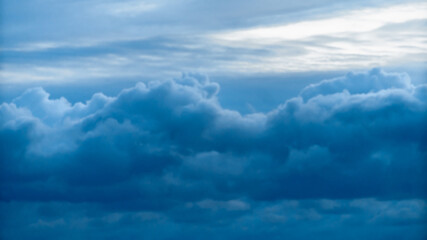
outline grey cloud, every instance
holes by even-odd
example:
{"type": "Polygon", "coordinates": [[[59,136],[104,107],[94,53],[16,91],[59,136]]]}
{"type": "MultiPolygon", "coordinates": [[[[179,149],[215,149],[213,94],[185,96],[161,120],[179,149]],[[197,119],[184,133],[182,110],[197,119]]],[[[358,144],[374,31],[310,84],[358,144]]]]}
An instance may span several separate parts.
{"type": "MultiPolygon", "coordinates": [[[[11,102],[0,104],[1,178],[1,199],[3,203],[21,201],[29,203],[53,201],[74,204],[90,203],[109,211],[151,212],[155,220],[158,215],[172,220],[163,224],[202,223],[210,229],[217,220],[226,225],[234,221],[237,227],[245,226],[248,213],[266,214],[265,219],[275,222],[288,221],[286,217],[273,210],[262,213],[257,206],[262,203],[275,210],[275,202],[283,201],[326,198],[332,200],[374,198],[395,201],[406,199],[426,199],[425,169],[426,147],[426,85],[413,85],[407,75],[386,73],[376,69],[366,73],[355,73],[309,86],[302,91],[300,96],[288,100],[268,113],[243,114],[222,107],[218,100],[219,85],[200,75],[188,74],[174,80],[139,83],[134,87],[122,90],[115,98],[96,93],[88,102],[71,104],[65,98],[53,99],[42,88],[30,89],[11,102]]],[[[405,216],[410,224],[415,214],[404,205],[390,205],[378,219],[379,224],[386,224],[397,216],[405,216]]],[[[308,210],[295,216],[295,221],[302,219],[313,221],[330,212],[345,213],[331,202],[322,202],[323,210],[308,210]]],[[[62,224],[60,220],[39,223],[56,229],[62,224]]],[[[368,221],[361,216],[357,221],[368,221]]]]}

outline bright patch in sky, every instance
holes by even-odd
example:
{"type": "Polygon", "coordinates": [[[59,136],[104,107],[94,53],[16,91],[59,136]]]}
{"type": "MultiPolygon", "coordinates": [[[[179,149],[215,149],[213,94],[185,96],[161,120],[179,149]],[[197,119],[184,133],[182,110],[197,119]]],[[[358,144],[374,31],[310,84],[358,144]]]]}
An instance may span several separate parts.
{"type": "Polygon", "coordinates": [[[319,35],[324,35],[333,36],[340,33],[358,33],[371,31],[391,23],[400,23],[413,20],[427,19],[427,4],[423,3],[417,4],[409,4],[395,6],[383,9],[375,8],[370,8],[366,9],[340,13],[338,17],[309,21],[305,21],[289,24],[282,26],[266,27],[262,27],[246,30],[233,31],[228,33],[216,34],[213,35],[214,38],[233,41],[252,40],[259,40],[256,42],[260,44],[267,43],[271,43],[282,40],[297,40],[319,35]]]}
{"type": "Polygon", "coordinates": [[[157,5],[152,3],[148,3],[136,1],[130,1],[132,2],[124,3],[118,3],[106,4],[106,5],[103,10],[107,11],[106,12],[115,16],[130,17],[134,17],[145,12],[154,10],[159,6],[157,5]]]}
{"type": "Polygon", "coordinates": [[[234,69],[245,69],[242,71],[271,72],[321,70],[330,70],[360,68],[371,66],[396,65],[400,62],[425,62],[427,58],[427,34],[424,28],[418,25],[408,27],[404,24],[427,19],[427,4],[423,3],[398,5],[386,8],[371,8],[340,13],[338,17],[290,23],[282,26],[262,27],[213,34],[208,37],[215,39],[218,44],[228,46],[242,46],[255,49],[270,47],[275,50],[272,54],[253,61],[246,61],[242,63],[235,62],[234,69]],[[289,48],[299,47],[305,53],[292,56],[287,53],[289,48]],[[385,26],[395,26],[390,30],[385,26]]]}

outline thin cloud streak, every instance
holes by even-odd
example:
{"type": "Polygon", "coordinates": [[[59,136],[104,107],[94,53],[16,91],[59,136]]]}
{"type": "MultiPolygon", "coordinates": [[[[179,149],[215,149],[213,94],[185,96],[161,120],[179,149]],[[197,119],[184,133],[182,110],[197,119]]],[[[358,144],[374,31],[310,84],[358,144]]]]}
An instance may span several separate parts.
{"type": "Polygon", "coordinates": [[[341,33],[358,33],[371,31],[388,24],[405,22],[413,20],[427,19],[427,4],[422,3],[416,4],[407,4],[394,6],[386,8],[371,8],[341,13],[339,17],[294,23],[283,26],[262,27],[246,30],[240,30],[223,33],[212,34],[211,37],[221,40],[234,41],[257,40],[257,44],[269,44],[283,40],[296,40],[321,35],[327,35],[329,36],[341,33]]]}

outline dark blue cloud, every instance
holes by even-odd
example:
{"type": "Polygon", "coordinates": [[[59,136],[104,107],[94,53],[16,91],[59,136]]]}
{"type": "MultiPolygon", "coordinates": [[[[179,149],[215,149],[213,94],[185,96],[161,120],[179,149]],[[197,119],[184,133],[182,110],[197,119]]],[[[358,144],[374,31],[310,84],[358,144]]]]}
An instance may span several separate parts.
{"type": "Polygon", "coordinates": [[[371,239],[388,239],[409,232],[409,239],[423,239],[422,226],[425,222],[424,209],[426,194],[427,124],[427,85],[413,85],[406,74],[385,73],[377,68],[367,73],[350,73],[342,77],[324,81],[304,88],[299,96],[290,99],[268,113],[243,114],[223,107],[218,100],[219,85],[200,75],[188,74],[174,80],[139,83],[134,87],[122,90],[115,98],[99,93],[86,102],[71,104],[65,98],[53,99],[41,88],[29,89],[11,102],[0,104],[1,180],[1,198],[2,218],[15,220],[1,222],[1,232],[5,239],[29,238],[33,228],[40,233],[33,238],[45,239],[63,233],[64,239],[87,238],[134,238],[147,231],[153,239],[166,239],[173,237],[192,239],[203,233],[212,233],[211,238],[276,237],[290,236],[294,239],[307,239],[310,233],[318,233],[322,239],[341,239],[348,234],[371,239]],[[22,219],[25,213],[20,208],[28,209],[28,219],[22,219]],[[80,229],[82,235],[70,234],[74,229],[80,229]],[[382,229],[378,235],[370,235],[378,228],[382,229]],[[333,234],[336,227],[343,230],[333,234]],[[305,227],[313,229],[306,233],[305,227]]]}
{"type": "Polygon", "coordinates": [[[104,239],[130,239],[143,237],[149,239],[198,239],[202,236],[207,239],[240,239],[244,238],[255,239],[262,237],[273,239],[280,239],[286,236],[293,239],[311,239],[314,235],[320,239],[341,239],[345,237],[372,239],[423,239],[425,221],[422,214],[426,204],[420,200],[390,201],[379,201],[372,199],[344,200],[321,200],[287,200],[270,203],[245,202],[241,200],[219,201],[206,200],[195,202],[190,202],[179,208],[163,212],[155,211],[114,211],[103,209],[92,203],[84,203],[76,204],[60,202],[41,202],[29,204],[22,202],[1,203],[0,208],[3,214],[9,216],[8,221],[2,223],[4,230],[1,235],[6,239],[88,239],[93,237],[104,239]]]}

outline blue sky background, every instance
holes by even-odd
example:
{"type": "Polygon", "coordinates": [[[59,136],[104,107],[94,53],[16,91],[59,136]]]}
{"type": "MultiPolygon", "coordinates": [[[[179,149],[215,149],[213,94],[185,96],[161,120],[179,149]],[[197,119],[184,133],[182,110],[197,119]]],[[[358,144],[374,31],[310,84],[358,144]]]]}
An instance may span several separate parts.
{"type": "Polygon", "coordinates": [[[231,0],[227,1],[170,0],[148,1],[102,1],[5,0],[1,2],[0,107],[0,239],[243,239],[425,239],[427,183],[427,69],[427,4],[423,1],[254,1],[231,0]]]}

